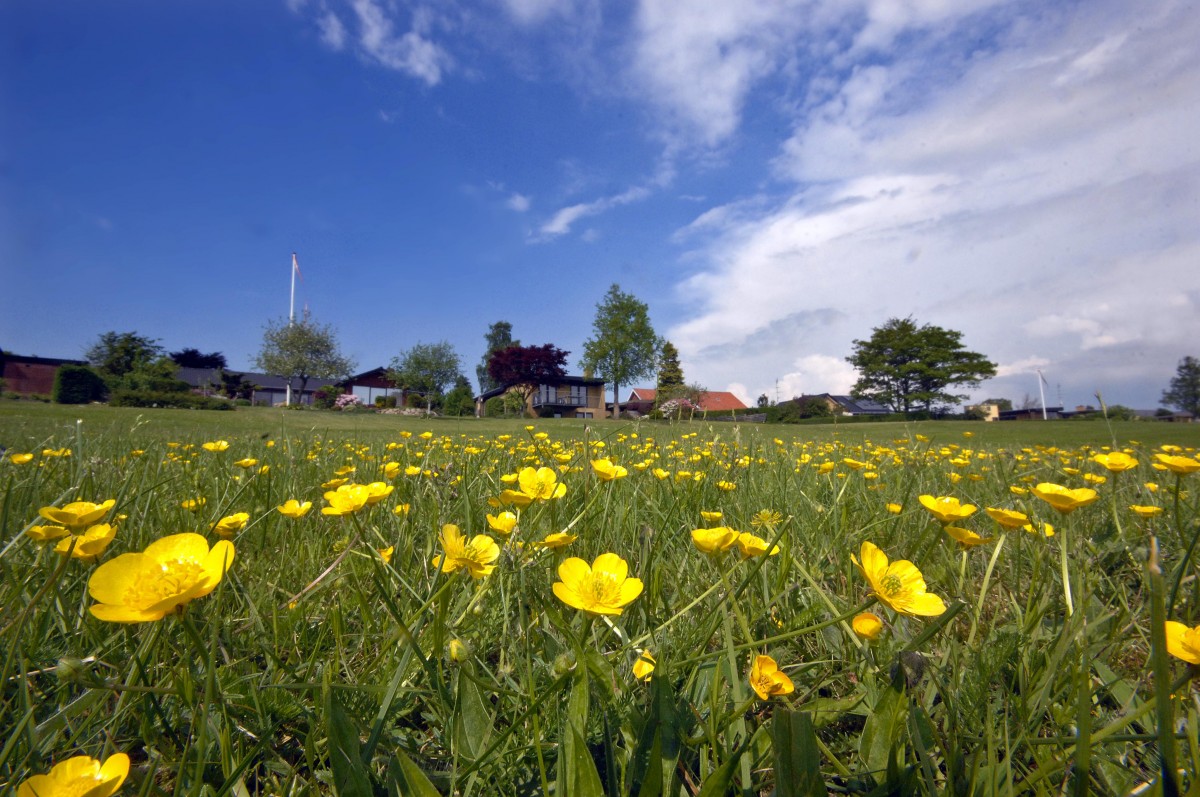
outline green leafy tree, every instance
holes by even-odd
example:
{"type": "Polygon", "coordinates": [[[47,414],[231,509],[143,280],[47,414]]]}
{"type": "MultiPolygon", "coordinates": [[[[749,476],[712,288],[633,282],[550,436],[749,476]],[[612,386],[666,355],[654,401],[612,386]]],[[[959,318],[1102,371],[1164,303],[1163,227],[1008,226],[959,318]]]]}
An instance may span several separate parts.
{"type": "Polygon", "coordinates": [[[1178,364],[1176,374],[1169,383],[1168,389],[1163,391],[1160,403],[1184,412],[1188,412],[1195,416],[1200,415],[1200,360],[1190,356],[1185,356],[1178,364]]]}
{"type": "Polygon", "coordinates": [[[623,293],[618,284],[613,284],[597,307],[592,338],[584,342],[584,355],[580,365],[613,385],[614,417],[619,417],[619,386],[653,375],[657,364],[661,343],[650,322],[648,306],[631,294],[623,293]]]}
{"type": "Polygon", "coordinates": [[[264,330],[262,346],[255,359],[256,367],[266,373],[286,378],[291,383],[298,378],[302,395],[310,378],[339,379],[348,377],[355,367],[354,361],[341,353],[335,332],[331,326],[318,323],[306,311],[301,319],[293,322],[286,319],[269,321],[264,330]]]}
{"type": "Polygon", "coordinates": [[[462,362],[450,343],[444,341],[430,344],[418,343],[392,360],[388,372],[388,379],[399,388],[417,392],[425,397],[427,411],[432,411],[434,398],[440,398],[445,389],[460,376],[462,362]]]}
{"type": "Polygon", "coordinates": [[[911,318],[891,319],[876,329],[868,340],[854,340],[854,354],[846,358],[860,373],[851,393],[855,398],[874,400],[899,412],[909,413],[914,409],[932,410],[935,405],[959,404],[966,396],[949,392],[950,388],[960,385],[975,387],[984,379],[995,375],[997,366],[981,354],[966,350],[961,344],[961,333],[928,324],[919,327],[911,318]]]}
{"type": "Polygon", "coordinates": [[[162,357],[164,350],[157,339],[146,337],[133,332],[121,332],[110,331],[102,334],[98,340],[84,352],[85,360],[107,379],[121,377],[137,369],[148,366],[162,357]]]}
{"type": "Polygon", "coordinates": [[[473,414],[474,410],[474,401],[471,384],[465,375],[460,374],[456,377],[454,385],[444,398],[442,402],[442,411],[444,415],[461,417],[473,414]]]}
{"type": "Polygon", "coordinates": [[[685,381],[679,358],[679,353],[676,347],[669,341],[665,341],[662,345],[658,368],[656,391],[660,392],[683,386],[685,381]]]}
{"type": "Polygon", "coordinates": [[[489,364],[494,353],[521,344],[512,338],[512,323],[505,321],[499,321],[492,324],[485,336],[487,347],[481,361],[476,367],[476,374],[481,393],[486,392],[500,386],[489,373],[489,364]]]}

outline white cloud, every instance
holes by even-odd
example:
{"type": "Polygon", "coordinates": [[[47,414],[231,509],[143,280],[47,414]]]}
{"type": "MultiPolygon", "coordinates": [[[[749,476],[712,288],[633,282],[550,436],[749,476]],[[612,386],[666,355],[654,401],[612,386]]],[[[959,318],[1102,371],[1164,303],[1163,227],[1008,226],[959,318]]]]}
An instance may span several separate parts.
{"type": "MultiPolygon", "coordinates": [[[[790,196],[711,207],[680,234],[693,245],[687,261],[703,267],[680,285],[680,300],[698,311],[668,332],[703,382],[744,382],[752,393],[772,392],[775,380],[807,392],[839,392],[853,376],[834,368],[859,340],[888,318],[908,316],[964,332],[963,344],[1009,366],[979,391],[992,396],[1027,386],[1030,363],[1054,372],[1068,394],[1088,397],[1095,388],[1124,393],[1115,400],[1152,404],[1161,388],[1152,375],[1170,368],[1200,334],[1197,209],[1200,204],[1200,78],[1200,57],[1192,43],[1200,36],[1200,13],[1172,0],[1130,6],[1114,0],[1087,8],[1032,6],[1029,19],[1011,14],[984,48],[948,40],[941,28],[887,56],[855,62],[856,52],[940,21],[946,2],[906,3],[907,16],[888,21],[880,1],[843,54],[845,70],[828,80],[819,102],[798,113],[794,133],[781,149],[776,172],[791,183],[790,196]],[[823,309],[834,310],[817,325],[781,325],[767,353],[757,354],[767,327],[823,309]]],[[[713,131],[729,130],[731,115],[713,131]]]]}
{"type": "Polygon", "coordinates": [[[562,0],[502,0],[504,6],[509,15],[523,25],[531,25],[543,22],[552,15],[564,13],[571,4],[562,0]]]}
{"type": "Polygon", "coordinates": [[[429,12],[413,13],[413,28],[400,36],[396,35],[394,22],[383,8],[372,0],[353,0],[352,6],[359,21],[359,46],[366,56],[380,65],[415,77],[432,86],[440,82],[443,72],[451,66],[452,60],[446,51],[424,35],[429,25],[429,12]]]}
{"type": "Polygon", "coordinates": [[[598,214],[611,208],[642,200],[650,195],[650,190],[641,186],[631,188],[620,194],[595,200],[591,202],[577,204],[560,209],[545,223],[539,228],[539,237],[532,240],[545,241],[567,233],[575,222],[582,218],[598,214]]]}
{"type": "Polygon", "coordinates": [[[339,51],[344,48],[347,38],[347,32],[339,17],[331,11],[327,10],[317,21],[321,42],[334,51],[339,51]]]}
{"type": "Polygon", "coordinates": [[[524,213],[531,207],[531,201],[530,197],[514,192],[505,203],[508,208],[519,213],[524,213]]]}

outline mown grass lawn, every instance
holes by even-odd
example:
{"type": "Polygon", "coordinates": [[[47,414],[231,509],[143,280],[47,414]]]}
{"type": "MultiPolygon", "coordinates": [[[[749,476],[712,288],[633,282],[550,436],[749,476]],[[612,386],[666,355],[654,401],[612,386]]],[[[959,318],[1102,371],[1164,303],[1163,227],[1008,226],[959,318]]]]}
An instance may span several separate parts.
{"type": "Polygon", "coordinates": [[[1093,422],[848,424],[805,426],[445,419],[266,409],[213,412],[70,407],[0,402],[0,792],[77,755],[130,765],[122,794],[817,794],[1123,793],[1163,787],[1163,758],[1186,789],[1200,762],[1189,630],[1199,623],[1197,478],[1200,426],[1093,422]],[[1072,490],[1053,509],[1048,484],[1072,490]],[[307,513],[279,510],[311,501],[307,513]]]}

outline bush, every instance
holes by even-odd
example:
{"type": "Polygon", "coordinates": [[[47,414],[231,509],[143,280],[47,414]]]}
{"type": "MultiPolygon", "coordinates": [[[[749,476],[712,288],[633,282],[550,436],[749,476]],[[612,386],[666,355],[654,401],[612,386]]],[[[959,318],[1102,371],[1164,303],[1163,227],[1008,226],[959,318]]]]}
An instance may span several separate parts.
{"type": "Polygon", "coordinates": [[[52,397],[53,401],[60,404],[84,404],[103,399],[107,390],[104,379],[95,371],[87,366],[67,365],[60,366],[55,375],[52,397]]]}
{"type": "Polygon", "coordinates": [[[336,385],[326,385],[319,388],[314,392],[312,402],[313,407],[319,409],[333,409],[337,399],[342,393],[342,388],[336,385]]]}
{"type": "Polygon", "coordinates": [[[252,406],[252,401],[249,399],[241,398],[233,400],[234,406],[243,407],[248,407],[252,406]]]}
{"type": "Polygon", "coordinates": [[[397,399],[395,395],[381,395],[374,398],[374,404],[377,408],[384,409],[395,409],[397,404],[397,399]]]}
{"type": "Polygon", "coordinates": [[[361,408],[363,405],[361,399],[356,395],[352,393],[343,393],[335,399],[334,408],[343,411],[352,411],[361,408]]]}
{"type": "Polygon", "coordinates": [[[109,401],[109,406],[118,407],[169,408],[215,410],[231,410],[235,407],[231,401],[188,393],[118,389],[112,392],[109,401]]]}

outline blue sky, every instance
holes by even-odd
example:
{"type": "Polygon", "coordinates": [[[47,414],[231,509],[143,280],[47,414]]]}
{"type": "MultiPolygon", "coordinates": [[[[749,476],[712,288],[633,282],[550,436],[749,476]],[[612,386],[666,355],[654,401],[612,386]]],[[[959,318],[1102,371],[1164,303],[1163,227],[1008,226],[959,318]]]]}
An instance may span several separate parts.
{"type": "Polygon", "coordinates": [[[338,330],[342,347],[366,371],[416,343],[449,340],[472,378],[491,322],[507,319],[522,342],[558,344],[576,367],[600,298],[613,281],[648,302],[656,329],[679,347],[687,380],[753,398],[849,390],[851,343],[893,316],[961,330],[966,345],[999,363],[1001,372],[973,397],[1036,395],[1039,367],[1052,385],[1048,401],[1154,406],[1181,357],[1200,353],[1200,10],[1186,3],[833,0],[649,0],[616,4],[589,0],[188,2],[10,2],[0,7],[0,345],[18,353],[76,358],[104,330],[137,330],[168,347],[222,351],[234,368],[251,369],[265,321],[287,315],[291,252],[299,255],[298,305],[338,330]]]}

